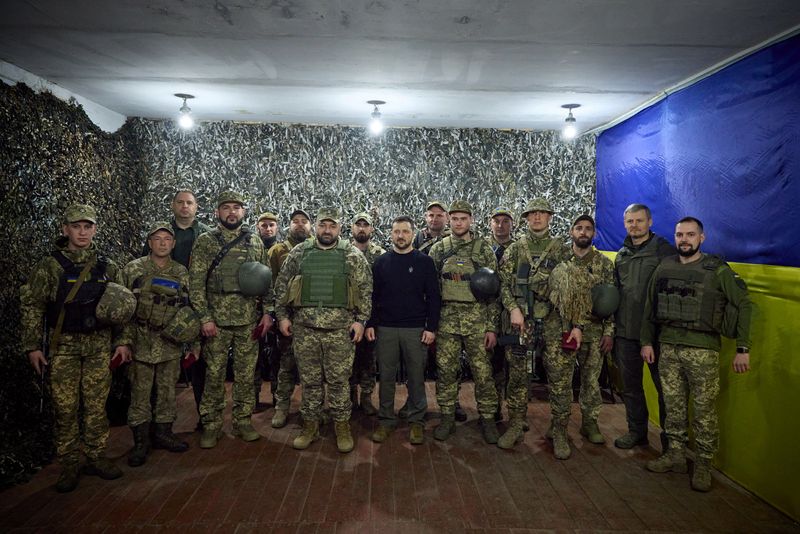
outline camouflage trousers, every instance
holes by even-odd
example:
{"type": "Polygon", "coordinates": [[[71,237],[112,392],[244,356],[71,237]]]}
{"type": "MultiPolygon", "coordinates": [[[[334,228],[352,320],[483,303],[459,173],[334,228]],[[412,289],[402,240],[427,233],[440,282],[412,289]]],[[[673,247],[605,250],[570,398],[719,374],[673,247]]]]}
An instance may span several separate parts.
{"type": "Polygon", "coordinates": [[[698,457],[711,459],[717,450],[719,433],[716,402],[719,392],[719,353],[713,350],[665,343],[660,343],[659,371],[661,378],[666,414],[665,429],[669,443],[681,447],[685,446],[688,440],[688,403],[690,394],[693,399],[693,428],[698,457]]]}
{"type": "Polygon", "coordinates": [[[458,394],[458,378],[461,367],[460,356],[463,349],[466,354],[466,358],[471,370],[475,389],[475,394],[478,411],[482,417],[492,420],[498,405],[497,393],[492,375],[491,353],[484,348],[484,333],[469,334],[465,335],[439,332],[436,339],[437,345],[436,355],[437,373],[436,389],[437,401],[443,416],[453,415],[458,394]]]}
{"type": "Polygon", "coordinates": [[[128,370],[128,374],[131,384],[131,402],[128,413],[128,424],[132,427],[152,421],[156,423],[172,423],[176,418],[175,386],[179,375],[179,359],[175,359],[157,363],[149,363],[133,360],[128,370]],[[153,411],[151,404],[151,392],[155,384],[155,407],[153,411]]]}
{"type": "Polygon", "coordinates": [[[290,406],[291,398],[295,388],[295,374],[297,367],[293,346],[293,338],[284,336],[279,334],[277,346],[280,354],[279,368],[276,379],[277,383],[274,389],[275,403],[276,409],[281,409],[288,412],[290,406]]]}
{"type": "Polygon", "coordinates": [[[513,345],[505,347],[505,353],[508,369],[508,379],[506,387],[506,396],[509,415],[509,419],[525,419],[527,414],[529,385],[528,362],[532,360],[533,354],[528,352],[526,347],[518,345],[513,345]]]}
{"type": "Polygon", "coordinates": [[[222,426],[225,403],[225,378],[229,350],[232,346],[234,379],[232,394],[232,416],[234,423],[241,421],[248,421],[253,411],[255,403],[253,392],[253,379],[258,347],[257,342],[251,338],[251,332],[255,325],[218,327],[218,336],[205,339],[202,350],[202,357],[206,363],[206,376],[204,390],[199,410],[204,429],[217,430],[222,426]]]}
{"type": "Polygon", "coordinates": [[[356,345],[353,369],[350,379],[350,384],[352,388],[359,384],[361,388],[361,394],[372,394],[376,383],[376,372],[375,343],[363,339],[356,345]]]}
{"type": "Polygon", "coordinates": [[[57,456],[61,464],[78,463],[81,440],[86,457],[93,460],[104,455],[109,432],[109,424],[105,408],[111,384],[111,374],[108,366],[111,354],[111,331],[102,331],[89,334],[63,334],[57,347],[50,358],[50,382],[55,413],[55,443],[57,456]]]}
{"type": "Polygon", "coordinates": [[[351,420],[352,405],[349,393],[349,378],[352,371],[355,350],[347,328],[335,329],[321,329],[295,324],[293,328],[293,344],[302,387],[301,415],[305,421],[321,420],[326,388],[332,419],[338,422],[351,420]]]}
{"type": "Polygon", "coordinates": [[[582,416],[584,422],[597,421],[602,403],[599,385],[599,380],[603,359],[598,340],[584,341],[578,351],[566,351],[561,348],[560,341],[550,344],[544,358],[544,363],[547,373],[550,388],[549,397],[553,422],[557,425],[566,426],[571,412],[571,404],[573,397],[572,385],[575,363],[578,363],[581,383],[580,388],[579,400],[582,416]]]}

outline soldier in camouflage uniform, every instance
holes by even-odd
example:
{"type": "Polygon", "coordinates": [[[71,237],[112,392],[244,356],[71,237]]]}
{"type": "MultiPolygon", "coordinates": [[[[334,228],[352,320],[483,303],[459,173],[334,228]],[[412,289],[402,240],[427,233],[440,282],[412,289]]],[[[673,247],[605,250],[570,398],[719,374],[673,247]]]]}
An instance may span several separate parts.
{"type": "Polygon", "coordinates": [[[745,282],[719,257],[700,252],[700,246],[705,239],[702,222],[692,217],[685,217],[676,224],[675,243],[679,255],[665,258],[657,267],[650,281],[641,332],[642,358],[649,363],[655,361],[654,342],[661,344],[659,364],[666,412],[667,451],[660,457],[647,463],[647,469],[654,472],[687,472],[685,449],[688,438],[688,399],[693,398],[693,427],[696,449],[696,457],[691,485],[694,490],[706,492],[711,489],[711,462],[718,445],[718,421],[716,411],[716,400],[719,393],[719,353],[721,346],[720,332],[737,339],[737,352],[732,365],[735,373],[747,372],[750,367],[750,326],[752,306],[745,282]]]}
{"type": "MultiPolygon", "coordinates": [[[[374,350],[375,342],[364,339],[356,345],[354,365],[350,380],[352,401],[354,406],[356,405],[356,387],[360,384],[361,389],[359,403],[361,410],[368,416],[377,415],[377,410],[370,399],[376,383],[376,364],[374,350]]],[[[368,213],[362,212],[355,215],[351,228],[353,239],[351,244],[364,254],[370,269],[372,269],[375,259],[386,252],[381,246],[371,241],[371,237],[374,230],[372,218],[368,213]]]]}
{"type": "MultiPolygon", "coordinates": [[[[491,237],[489,241],[499,266],[506,250],[513,243],[514,218],[513,213],[508,207],[498,207],[491,214],[489,222],[491,237]]],[[[493,350],[492,359],[493,376],[498,396],[498,407],[494,417],[496,421],[501,420],[502,403],[506,397],[506,389],[508,369],[505,354],[505,347],[498,344],[493,350]]],[[[510,331],[510,322],[508,310],[501,308],[500,316],[501,332],[510,331]]]]}
{"type": "Polygon", "coordinates": [[[318,437],[326,387],[337,440],[337,447],[340,452],[350,452],[354,445],[349,423],[352,409],[349,393],[349,377],[352,371],[354,355],[354,344],[361,341],[364,331],[364,322],[369,318],[371,310],[372,275],[364,255],[347,241],[339,238],[341,227],[339,211],[335,208],[321,208],[317,214],[315,239],[306,241],[291,250],[276,281],[277,306],[276,313],[281,333],[285,336],[293,336],[294,349],[303,389],[301,411],[303,419],[303,431],[293,442],[294,449],[307,449],[318,437]]]}
{"type": "MultiPolygon", "coordinates": [[[[568,257],[569,249],[561,240],[550,235],[549,226],[553,212],[550,203],[545,198],[536,198],[527,204],[521,216],[527,223],[527,231],[506,250],[500,268],[502,282],[501,293],[502,305],[509,311],[511,330],[509,334],[520,335],[520,344],[507,347],[506,354],[509,370],[507,397],[509,416],[509,427],[497,443],[502,448],[511,448],[524,436],[528,398],[528,363],[532,358],[535,345],[539,343],[543,350],[543,358],[548,375],[558,372],[557,359],[561,358],[561,319],[548,300],[548,283],[550,274],[554,267],[568,257]]],[[[557,458],[565,458],[569,456],[566,428],[570,413],[568,407],[551,404],[554,429],[554,450],[557,458]]]]}
{"type": "MultiPolygon", "coordinates": [[[[272,388],[275,402],[275,411],[270,425],[274,428],[281,428],[286,425],[290,407],[291,398],[295,388],[297,370],[297,366],[292,344],[292,337],[283,335],[279,330],[277,334],[277,351],[279,358],[277,376],[272,388]]],[[[299,244],[311,237],[312,231],[309,213],[301,209],[295,209],[290,215],[290,226],[285,240],[271,248],[268,254],[268,258],[273,277],[273,284],[277,283],[277,278],[290,251],[299,244]]]]}
{"type": "Polygon", "coordinates": [[[418,231],[411,246],[427,255],[428,255],[432,246],[450,233],[446,227],[448,223],[447,205],[435,199],[427,204],[425,214],[426,226],[418,231]]]}
{"type": "Polygon", "coordinates": [[[494,417],[497,407],[497,396],[493,379],[490,352],[496,344],[498,324],[498,306],[496,302],[484,303],[478,302],[470,289],[470,274],[483,267],[497,270],[496,256],[486,241],[477,237],[470,230],[473,221],[471,205],[467,201],[459,200],[452,203],[449,210],[451,234],[432,247],[430,253],[440,277],[442,304],[437,344],[437,399],[442,415],[442,420],[433,433],[437,440],[445,440],[455,432],[455,408],[458,392],[458,375],[460,368],[460,357],[463,347],[472,372],[483,437],[488,444],[497,443],[498,434],[494,417]]]}
{"type": "Polygon", "coordinates": [[[121,282],[118,266],[100,255],[92,242],[96,232],[97,214],[92,206],[75,204],[65,210],[62,228],[63,237],[56,239],[54,252],[36,264],[27,281],[20,289],[21,304],[22,344],[32,366],[41,375],[49,365],[52,395],[55,412],[55,441],[56,453],[62,470],[56,486],[58,492],[70,492],[78,486],[80,443],[88,460],[83,473],[111,480],[122,476],[122,472],[104,456],[109,429],[105,408],[111,381],[109,362],[112,349],[112,328],[94,326],[92,310],[82,309],[77,300],[87,300],[96,305],[99,293],[103,293],[106,282],[121,282]],[[76,279],[82,276],[83,281],[72,305],[64,303],[74,286],[76,279]],[[46,318],[50,345],[46,350],[42,334],[46,318]]]}
{"type": "Polygon", "coordinates": [[[580,371],[580,390],[579,401],[582,417],[580,433],[592,443],[602,444],[606,441],[599,429],[597,422],[602,401],[599,385],[599,379],[604,355],[610,352],[613,345],[614,324],[613,317],[602,319],[592,313],[592,289],[599,284],[614,285],[614,267],[611,261],[591,245],[596,230],[594,220],[590,215],[581,215],[573,222],[570,233],[572,244],[570,257],[552,271],[550,279],[550,297],[562,319],[562,331],[571,330],[570,337],[578,339],[578,348],[574,351],[560,349],[558,357],[551,359],[551,366],[548,372],[550,387],[550,400],[554,413],[569,412],[572,399],[572,380],[576,358],[580,371]]]}
{"type": "Polygon", "coordinates": [[[246,207],[242,194],[226,191],[218,195],[216,213],[219,225],[215,229],[202,235],[195,241],[189,273],[189,288],[191,305],[201,318],[204,341],[202,352],[207,367],[205,389],[200,408],[203,431],[200,441],[200,448],[213,448],[221,435],[225,397],[224,381],[229,349],[233,348],[234,376],[232,413],[234,433],[247,442],[261,438],[250,423],[254,405],[252,382],[257,355],[257,342],[251,333],[256,326],[265,333],[271,326],[272,291],[267,281],[262,297],[245,296],[240,288],[239,269],[248,262],[267,263],[261,239],[242,224],[246,207]],[[258,313],[259,299],[263,307],[263,316],[258,313]],[[222,256],[223,247],[228,248],[228,252],[222,256]]]}
{"type": "Polygon", "coordinates": [[[154,422],[153,447],[183,453],[190,447],[173,434],[172,425],[176,417],[175,385],[179,372],[179,363],[183,346],[161,337],[161,333],[182,306],[188,306],[188,269],[170,257],[175,244],[175,233],[169,222],[158,222],[148,231],[147,242],[150,253],[127,264],[122,271],[123,284],[137,296],[137,307],[133,320],[126,325],[118,342],[119,349],[125,361],[132,361],[128,374],[131,381],[131,402],[128,413],[128,423],[133,432],[134,446],[128,458],[128,464],[133,467],[144,465],[149,450],[150,422],[154,422]],[[156,401],[154,412],[150,402],[154,384],[156,401]]]}
{"type": "MultiPolygon", "coordinates": [[[[278,366],[279,358],[271,359],[272,355],[277,353],[277,342],[274,326],[264,339],[259,340],[259,349],[254,378],[254,386],[255,404],[254,413],[260,413],[266,410],[268,405],[260,401],[260,395],[264,379],[268,373],[272,374],[273,366],[278,366]]],[[[262,241],[267,258],[271,248],[277,244],[278,222],[278,216],[271,212],[264,212],[259,217],[256,224],[256,228],[262,241]]]]}

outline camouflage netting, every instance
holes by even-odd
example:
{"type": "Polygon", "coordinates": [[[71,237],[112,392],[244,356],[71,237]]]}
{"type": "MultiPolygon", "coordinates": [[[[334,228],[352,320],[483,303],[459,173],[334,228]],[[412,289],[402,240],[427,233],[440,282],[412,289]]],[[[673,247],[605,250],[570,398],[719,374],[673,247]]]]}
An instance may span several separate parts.
{"type": "Polygon", "coordinates": [[[226,123],[202,123],[192,132],[179,131],[171,121],[132,119],[116,134],[105,134],[92,124],[78,105],[66,103],[48,94],[36,94],[24,85],[10,86],[0,83],[0,177],[2,184],[0,219],[7,230],[5,252],[0,261],[11,282],[0,287],[0,305],[6,325],[0,336],[0,486],[19,481],[52,457],[50,403],[39,413],[39,384],[20,348],[18,326],[18,289],[33,263],[48,252],[59,231],[58,216],[67,204],[77,200],[95,205],[100,215],[97,243],[104,253],[122,265],[140,253],[146,225],[171,217],[168,205],[175,188],[190,187],[198,193],[201,220],[211,222],[212,198],[224,187],[243,191],[251,201],[250,224],[260,212],[269,209],[285,216],[295,206],[314,212],[323,205],[339,206],[349,220],[356,212],[368,209],[377,219],[378,239],[386,242],[390,220],[400,214],[412,214],[421,224],[423,207],[430,198],[448,202],[463,197],[473,203],[480,232],[486,233],[488,212],[501,204],[519,213],[526,200],[539,195],[549,198],[555,210],[554,229],[563,236],[573,216],[594,211],[595,147],[592,136],[567,145],[554,133],[466,129],[391,129],[375,140],[363,128],[226,123]]]}

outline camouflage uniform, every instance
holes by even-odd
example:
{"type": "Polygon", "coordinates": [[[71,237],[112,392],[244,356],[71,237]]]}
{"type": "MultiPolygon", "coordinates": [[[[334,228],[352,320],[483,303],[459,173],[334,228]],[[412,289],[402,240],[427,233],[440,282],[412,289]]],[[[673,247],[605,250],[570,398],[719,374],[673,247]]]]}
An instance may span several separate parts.
{"type": "MultiPolygon", "coordinates": [[[[132,346],[133,360],[128,372],[131,382],[131,403],[128,414],[128,424],[133,427],[152,420],[156,423],[172,423],[176,417],[175,386],[179,372],[179,361],[183,351],[181,344],[174,343],[161,336],[157,328],[135,315],[133,320],[124,327],[121,339],[116,344],[132,346]],[[150,397],[155,382],[156,399],[155,412],[151,412],[150,397]]],[[[132,261],[123,268],[122,275],[123,284],[136,293],[137,281],[154,276],[162,276],[168,279],[179,281],[180,287],[176,298],[183,302],[188,302],[188,270],[172,258],[164,268],[160,268],[148,255],[132,261]]]]}
{"type": "MultiPolygon", "coordinates": [[[[200,407],[200,414],[204,430],[211,432],[219,432],[222,426],[225,403],[224,382],[229,349],[233,347],[233,364],[234,376],[232,413],[234,426],[248,424],[255,404],[252,388],[254,372],[258,349],[256,340],[251,338],[251,332],[260,318],[258,297],[247,297],[232,288],[222,288],[223,281],[218,280],[217,273],[220,267],[209,277],[208,272],[212,262],[222,248],[222,243],[230,243],[246,230],[243,225],[232,231],[220,225],[215,229],[199,236],[194,245],[189,273],[189,288],[191,305],[201,318],[201,323],[214,322],[218,328],[218,335],[204,340],[202,354],[207,366],[205,388],[200,407]]],[[[244,240],[229,250],[226,259],[240,264],[250,260],[267,264],[260,236],[248,231],[249,246],[245,246],[244,240]]],[[[273,297],[271,289],[262,297],[265,313],[271,310],[273,297]]]]}
{"type": "MultiPolygon", "coordinates": [[[[462,302],[447,299],[443,288],[440,322],[437,338],[436,360],[437,366],[437,400],[444,420],[453,417],[458,393],[458,376],[460,368],[460,357],[463,346],[473,377],[477,407],[482,418],[492,421],[497,407],[497,395],[492,377],[491,357],[484,344],[484,337],[487,332],[498,332],[498,303],[462,302]]],[[[497,267],[494,253],[486,241],[470,234],[469,239],[459,238],[451,235],[435,244],[429,252],[440,274],[440,285],[446,283],[442,273],[446,256],[454,249],[460,249],[459,256],[469,256],[475,270],[485,266],[495,271],[497,267]]]]}
{"type": "MultiPolygon", "coordinates": [[[[376,363],[374,351],[375,342],[364,339],[356,345],[353,372],[350,379],[351,387],[360,386],[362,396],[368,396],[373,392],[376,382],[376,363]]],[[[367,250],[363,252],[371,272],[375,259],[386,252],[382,247],[370,241],[367,245],[367,250]]]]}
{"type": "MultiPolygon", "coordinates": [[[[49,377],[55,414],[55,446],[58,459],[62,466],[77,465],[79,461],[80,445],[83,441],[83,452],[91,462],[104,457],[109,430],[105,407],[111,383],[109,364],[112,347],[112,328],[102,328],[91,333],[72,333],[62,332],[57,347],[51,347],[47,356],[49,363],[49,377]]],[[[22,344],[25,353],[43,349],[43,325],[48,305],[55,303],[63,268],[53,256],[47,256],[35,265],[26,283],[20,288],[22,344]]],[[[98,259],[98,253],[93,244],[89,249],[73,251],[67,248],[68,241],[65,236],[55,241],[55,248],[79,267],[98,259]]],[[[105,274],[108,281],[121,283],[118,266],[106,259],[107,263],[105,274]]],[[[48,324],[48,337],[52,337],[54,324],[48,324]]]]}
{"type": "Polygon", "coordinates": [[[354,347],[349,335],[349,328],[354,321],[365,322],[369,317],[371,309],[372,275],[364,255],[356,248],[340,239],[333,248],[324,250],[322,254],[333,253],[335,248],[346,245],[345,260],[347,268],[348,290],[356,302],[352,308],[342,307],[302,306],[294,303],[295,296],[290,290],[290,285],[299,289],[301,265],[307,249],[319,248],[316,240],[306,245],[294,247],[286,259],[276,281],[276,316],[279,321],[287,319],[292,321],[293,344],[303,390],[301,412],[304,422],[317,422],[321,420],[325,391],[322,386],[327,386],[328,397],[332,418],[337,422],[349,422],[352,407],[349,392],[348,380],[352,370],[354,355],[354,347]]]}
{"type": "MultiPolygon", "coordinates": [[[[525,327],[520,339],[525,343],[530,343],[535,321],[541,324],[544,344],[543,358],[550,382],[558,378],[561,360],[561,338],[562,326],[560,317],[547,299],[549,274],[554,267],[569,257],[569,249],[561,240],[551,237],[548,230],[538,236],[529,230],[505,251],[500,268],[502,282],[501,291],[502,305],[510,312],[519,307],[525,317],[525,327]],[[531,264],[530,277],[522,282],[527,282],[526,290],[531,294],[522,295],[523,288],[518,284],[517,273],[522,264],[531,264]],[[533,310],[529,310],[529,300],[533,305],[533,310]]],[[[505,348],[509,369],[507,400],[510,420],[525,420],[528,401],[528,366],[532,356],[527,346],[517,345],[505,348]]],[[[566,427],[569,416],[569,406],[555,405],[553,409],[553,418],[566,427]]]]}
{"type": "Polygon", "coordinates": [[[696,313],[699,307],[700,320],[712,325],[718,313],[721,317],[725,301],[738,309],[738,320],[736,329],[737,345],[746,348],[750,346],[750,323],[752,307],[745,282],[726,264],[714,256],[703,254],[700,259],[690,264],[681,264],[677,256],[667,257],[658,265],[650,281],[641,332],[641,344],[653,346],[657,340],[660,344],[659,368],[666,410],[665,426],[670,450],[683,450],[688,440],[688,402],[690,394],[693,399],[693,427],[698,459],[710,460],[717,450],[719,433],[716,409],[716,400],[719,393],[719,351],[721,347],[720,334],[705,327],[698,327],[699,322],[682,322],[662,316],[666,308],[683,310],[683,303],[690,304],[696,313]],[[714,274],[703,280],[701,291],[695,286],[672,292],[666,299],[662,292],[671,279],[671,273],[694,269],[714,274]],[[703,295],[713,291],[722,296],[719,305],[712,311],[703,308],[703,295]]]}
{"type": "MultiPolygon", "coordinates": [[[[572,397],[572,381],[575,359],[578,363],[581,382],[579,400],[583,421],[596,423],[602,402],[599,385],[599,376],[602,368],[603,356],[600,350],[600,341],[603,336],[613,336],[614,330],[613,317],[603,320],[595,316],[590,312],[581,317],[565,317],[562,309],[557,311],[561,312],[565,332],[573,325],[582,325],[583,335],[581,345],[578,351],[567,351],[560,348],[555,352],[556,357],[549,359],[548,378],[550,386],[550,403],[554,414],[569,414],[572,397]]],[[[614,283],[614,267],[612,261],[592,247],[583,258],[572,254],[567,262],[580,269],[581,276],[585,276],[588,286],[614,283]]]]}
{"type": "MultiPolygon", "coordinates": [[[[508,367],[505,354],[507,348],[499,344],[493,349],[492,358],[493,379],[494,381],[498,399],[498,417],[504,399],[506,398],[506,390],[508,378],[508,367]]],[[[494,252],[498,265],[500,265],[505,252],[513,242],[513,240],[503,243],[499,243],[493,236],[487,241],[494,252]]],[[[510,320],[508,310],[501,306],[500,311],[500,332],[502,333],[510,331],[510,320]]]]}
{"type": "MultiPolygon", "coordinates": [[[[284,336],[278,332],[277,337],[277,349],[279,357],[278,369],[276,379],[276,384],[273,388],[273,394],[275,398],[275,408],[288,412],[296,380],[297,365],[293,349],[292,338],[284,336]]],[[[273,287],[277,282],[278,276],[291,250],[300,243],[288,236],[286,240],[275,245],[268,251],[268,262],[272,271],[273,281],[273,287]]]]}

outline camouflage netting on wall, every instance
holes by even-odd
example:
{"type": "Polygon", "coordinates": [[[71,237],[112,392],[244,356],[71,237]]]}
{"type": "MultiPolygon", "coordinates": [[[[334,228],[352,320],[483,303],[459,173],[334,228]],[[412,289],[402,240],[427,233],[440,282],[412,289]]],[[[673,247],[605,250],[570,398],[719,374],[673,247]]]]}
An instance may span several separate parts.
{"type": "Polygon", "coordinates": [[[555,209],[554,228],[565,234],[570,218],[582,213],[593,213],[595,193],[594,138],[590,136],[575,143],[563,143],[557,133],[466,129],[389,129],[382,137],[372,138],[364,128],[241,124],[228,122],[202,123],[192,132],[181,131],[168,121],[136,120],[130,122],[131,134],[149,182],[142,233],[147,222],[170,216],[168,202],[176,188],[187,187],[196,190],[203,220],[210,223],[214,197],[220,189],[229,188],[245,192],[251,203],[250,223],[261,211],[270,210],[283,216],[282,225],[293,208],[302,207],[312,214],[323,205],[339,206],[348,222],[355,213],[366,209],[378,218],[379,239],[386,240],[391,219],[405,213],[422,222],[422,213],[428,200],[435,199],[448,203],[459,198],[472,201],[481,232],[486,233],[488,212],[501,204],[520,214],[526,200],[538,195],[549,197],[555,209]]]}
{"type": "Polygon", "coordinates": [[[536,196],[549,197],[556,211],[555,232],[565,235],[569,219],[580,213],[593,213],[595,194],[595,143],[591,137],[566,145],[555,133],[462,129],[393,129],[374,140],[361,128],[241,124],[226,122],[201,124],[192,132],[179,131],[171,121],[129,120],[120,131],[109,136],[93,125],[79,106],[61,101],[49,94],[37,94],[23,85],[0,85],[0,223],[7,229],[5,248],[0,264],[9,281],[0,288],[0,304],[6,327],[0,331],[0,487],[22,480],[52,457],[50,405],[46,395],[44,409],[40,414],[40,385],[20,347],[18,306],[19,290],[34,262],[50,252],[53,240],[60,233],[59,216],[67,205],[76,201],[92,203],[99,211],[98,247],[122,266],[141,252],[144,229],[151,221],[170,218],[169,202],[176,188],[190,187],[198,193],[201,220],[212,222],[213,199],[223,187],[243,191],[251,200],[250,224],[259,212],[269,209],[285,216],[296,206],[314,213],[321,205],[337,205],[349,220],[357,212],[368,208],[378,219],[379,240],[386,241],[390,219],[408,213],[421,222],[424,205],[433,198],[448,203],[460,197],[472,201],[480,232],[486,233],[488,213],[500,204],[519,213],[526,200],[536,196]]]}
{"type": "Polygon", "coordinates": [[[97,243],[106,255],[124,265],[141,246],[140,237],[130,229],[138,229],[140,205],[146,186],[134,168],[123,141],[124,130],[112,136],[104,133],[91,122],[79,106],[66,103],[49,94],[37,94],[25,85],[10,86],[0,82],[0,224],[5,230],[3,253],[0,257],[0,272],[4,273],[6,282],[0,286],[0,304],[4,325],[0,332],[0,487],[22,480],[34,469],[52,457],[50,403],[47,395],[40,413],[40,384],[20,347],[18,306],[20,285],[24,282],[34,263],[52,250],[52,243],[60,233],[60,216],[66,206],[77,201],[93,204],[100,213],[97,243]]]}

